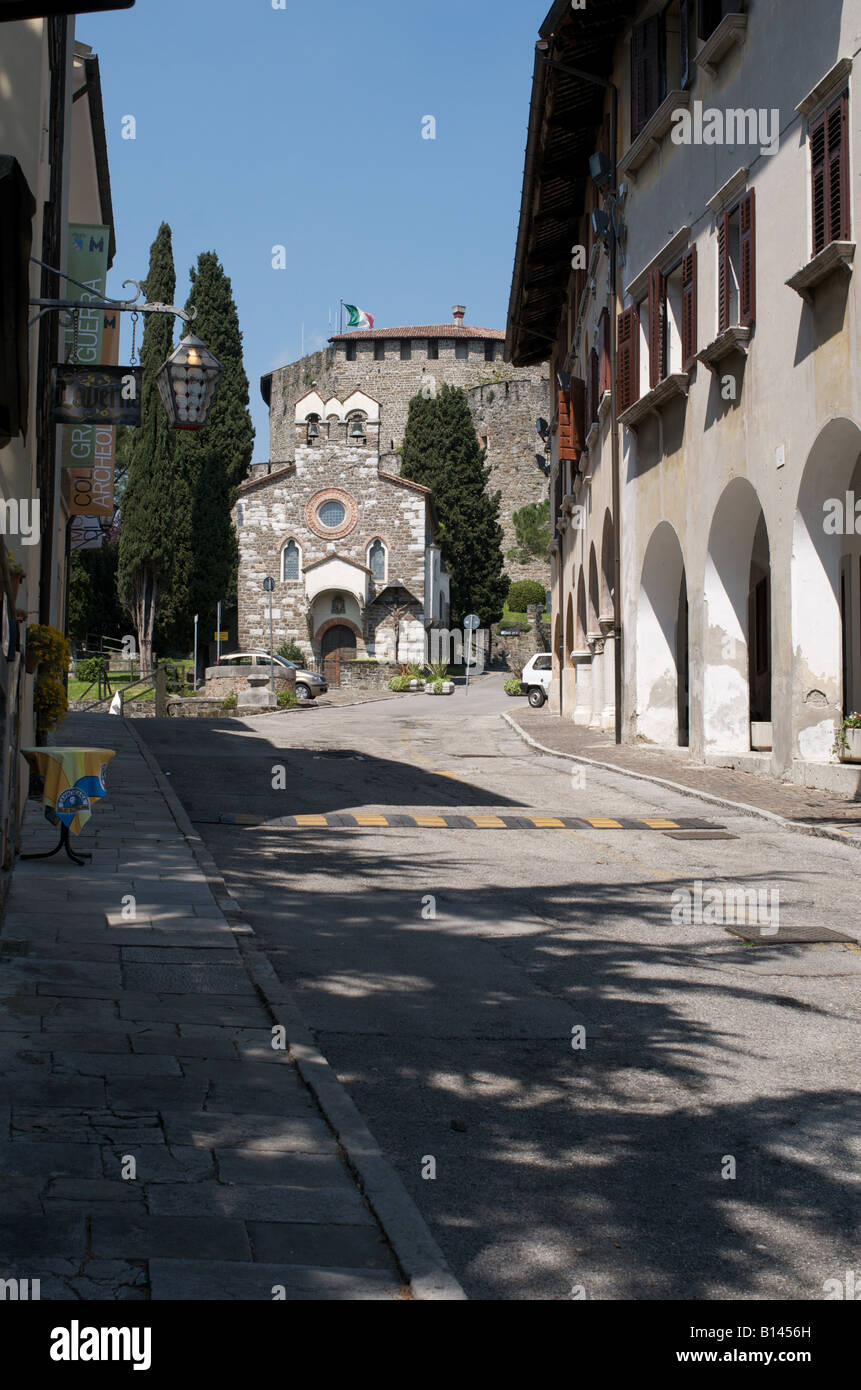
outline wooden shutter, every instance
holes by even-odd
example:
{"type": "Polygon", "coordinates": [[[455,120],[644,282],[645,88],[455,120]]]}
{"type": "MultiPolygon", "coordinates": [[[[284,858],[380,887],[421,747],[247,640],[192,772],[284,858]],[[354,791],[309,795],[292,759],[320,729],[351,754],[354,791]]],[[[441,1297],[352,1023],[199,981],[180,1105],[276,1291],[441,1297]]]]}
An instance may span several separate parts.
{"type": "Polygon", "coordinates": [[[608,309],[604,307],[599,322],[600,354],[599,397],[611,389],[610,366],[610,318],[608,309]]]}
{"type": "Polygon", "coordinates": [[[680,78],[679,85],[682,90],[687,89],[690,84],[690,17],[692,0],[679,0],[679,13],[680,31],[679,46],[680,68],[680,78]]]}
{"type": "Polygon", "coordinates": [[[617,362],[618,412],[622,413],[639,398],[639,316],[636,308],[631,308],[619,313],[617,324],[617,362]]]}
{"type": "Polygon", "coordinates": [[[585,417],[585,382],[580,378],[572,377],[570,391],[572,430],[574,452],[573,459],[578,460],[584,448],[587,429],[585,417]]]}
{"type": "Polygon", "coordinates": [[[632,33],[631,48],[631,140],[636,138],[660,103],[662,17],[658,14],[635,26],[632,33]]]}
{"type": "Polygon", "coordinates": [[[743,326],[751,327],[755,321],[756,258],[755,215],[755,193],[752,188],[742,200],[739,207],[740,241],[740,321],[743,326]]]}
{"type": "Polygon", "coordinates": [[[654,388],[666,375],[666,286],[664,277],[659,269],[653,269],[650,274],[649,285],[649,370],[650,388],[654,388]]]}
{"type": "Polygon", "coordinates": [[[813,255],[817,255],[828,243],[828,213],[826,143],[826,114],[824,113],[812,124],[809,135],[811,154],[813,255]]]}
{"type": "Polygon", "coordinates": [[[570,395],[560,388],[558,392],[558,456],[560,461],[574,458],[573,423],[570,395]]]}
{"type": "Polygon", "coordinates": [[[828,205],[829,221],[828,240],[849,240],[848,121],[848,93],[843,93],[829,108],[826,119],[827,156],[828,168],[828,205]]]}
{"type": "Polygon", "coordinates": [[[685,255],[682,264],[682,370],[689,373],[695,367],[697,348],[697,252],[694,244],[685,255]]]}
{"type": "Polygon", "coordinates": [[[811,155],[813,255],[819,254],[831,241],[850,239],[850,214],[848,159],[848,93],[843,93],[811,126],[809,135],[811,155]]]}
{"type": "Polygon", "coordinates": [[[729,234],[729,213],[723,213],[718,228],[718,330],[720,334],[729,328],[731,272],[729,254],[730,239],[729,234]]]}
{"type": "Polygon", "coordinates": [[[586,398],[585,419],[587,431],[598,418],[599,388],[599,370],[598,355],[594,346],[589,355],[586,391],[586,398]]]}

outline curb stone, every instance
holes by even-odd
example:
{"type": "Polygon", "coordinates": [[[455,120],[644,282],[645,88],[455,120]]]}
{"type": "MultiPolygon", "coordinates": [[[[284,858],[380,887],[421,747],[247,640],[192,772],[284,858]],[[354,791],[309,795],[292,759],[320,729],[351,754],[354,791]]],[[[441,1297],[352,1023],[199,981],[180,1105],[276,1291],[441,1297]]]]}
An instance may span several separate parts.
{"type": "Polygon", "coordinates": [[[623,776],[662,786],[695,799],[706,801],[751,817],[758,817],[769,821],[781,828],[817,838],[823,838],[861,849],[861,838],[821,826],[810,825],[788,819],[777,814],[745,803],[740,803],[657,776],[627,769],[618,765],[560,751],[543,745],[521,728],[512,715],[502,711],[501,718],[509,724],[524,742],[543,753],[572,762],[584,764],[623,776]]]}
{"type": "Polygon", "coordinates": [[[283,984],[255,937],[252,927],[241,919],[241,909],[164,773],[130,719],[125,724],[153,776],[175,821],[195,857],[220,910],[227,917],[255,987],[276,1022],[284,1025],[289,1042],[289,1053],[305,1084],[309,1087],[340,1146],[345,1159],[386,1236],[409,1285],[413,1299],[421,1301],[463,1301],[467,1298],[409,1193],[383,1153],[353,1101],[319,1049],[288,988],[283,984]]]}

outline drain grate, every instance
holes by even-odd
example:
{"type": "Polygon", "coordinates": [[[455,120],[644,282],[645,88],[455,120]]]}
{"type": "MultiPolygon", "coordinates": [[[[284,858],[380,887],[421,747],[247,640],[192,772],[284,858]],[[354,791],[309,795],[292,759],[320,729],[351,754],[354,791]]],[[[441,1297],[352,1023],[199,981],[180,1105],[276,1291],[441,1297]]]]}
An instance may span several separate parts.
{"type": "Polygon", "coordinates": [[[679,831],[666,831],[663,837],[677,840],[737,840],[738,836],[726,831],[718,830],[683,830],[679,831]]]}
{"type": "Polygon", "coordinates": [[[768,944],[809,944],[835,942],[856,943],[857,938],[846,935],[824,927],[787,925],[782,926],[774,933],[770,932],[768,926],[761,927],[753,923],[748,926],[726,926],[724,930],[743,939],[768,944]]]}

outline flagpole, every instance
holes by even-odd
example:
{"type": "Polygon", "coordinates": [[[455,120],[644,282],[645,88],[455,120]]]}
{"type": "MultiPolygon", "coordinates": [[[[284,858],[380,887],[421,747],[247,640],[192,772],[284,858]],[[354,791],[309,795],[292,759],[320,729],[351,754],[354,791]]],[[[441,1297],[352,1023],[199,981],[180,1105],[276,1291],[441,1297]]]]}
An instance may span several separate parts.
{"type": "Polygon", "coordinates": [[[343,307],[344,303],[343,299],[340,299],[340,308],[339,329],[339,333],[343,334],[343,307]]]}

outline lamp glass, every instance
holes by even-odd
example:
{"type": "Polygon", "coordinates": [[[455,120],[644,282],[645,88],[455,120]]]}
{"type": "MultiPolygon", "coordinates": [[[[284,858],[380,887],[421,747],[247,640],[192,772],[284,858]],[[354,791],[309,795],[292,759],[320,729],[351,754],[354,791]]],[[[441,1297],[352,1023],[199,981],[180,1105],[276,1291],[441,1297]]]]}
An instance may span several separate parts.
{"type": "Polygon", "coordinates": [[[177,429],[199,430],[205,426],[223,375],[223,367],[205,345],[193,335],[187,335],[164,363],[155,376],[159,392],[171,425],[177,429]]]}

